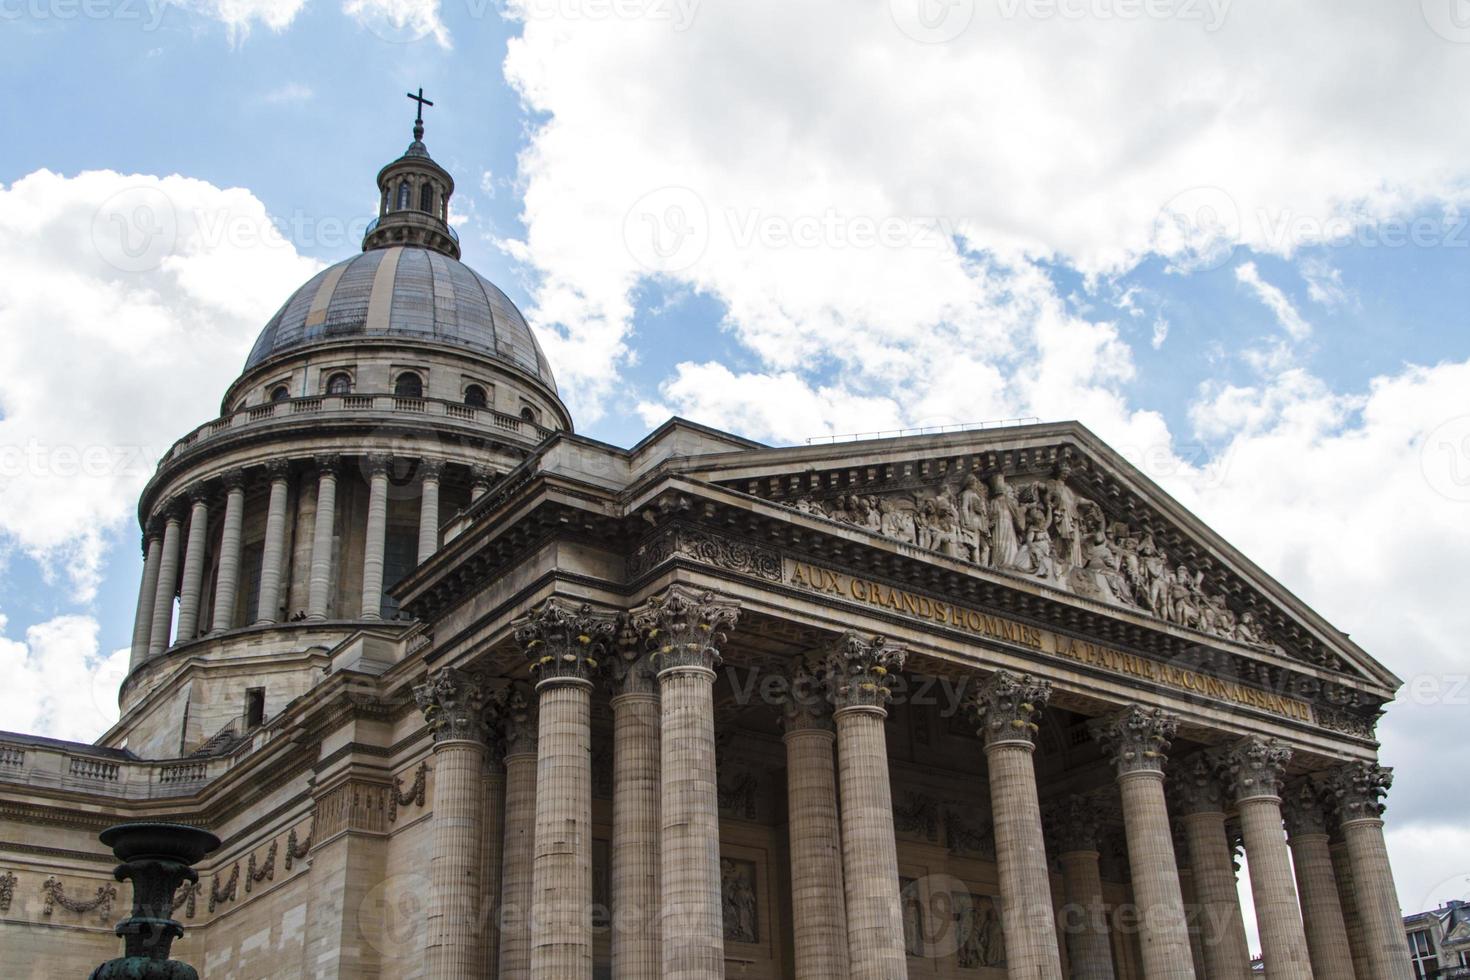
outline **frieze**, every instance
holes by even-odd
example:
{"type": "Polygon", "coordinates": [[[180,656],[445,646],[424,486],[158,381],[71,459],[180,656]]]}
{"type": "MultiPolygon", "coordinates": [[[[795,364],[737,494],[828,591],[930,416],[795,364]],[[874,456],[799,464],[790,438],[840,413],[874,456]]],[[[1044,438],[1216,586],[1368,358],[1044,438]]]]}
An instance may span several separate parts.
{"type": "Polygon", "coordinates": [[[681,524],[675,524],[661,530],[637,548],[629,561],[630,576],[637,577],[678,556],[776,583],[782,579],[781,556],[772,549],[711,533],[705,530],[681,524]]]}
{"type": "Polygon", "coordinates": [[[759,912],[756,865],[753,861],[727,858],[721,858],[721,897],[723,928],[723,938],[728,942],[755,944],[760,942],[759,912]]]}
{"type": "Polygon", "coordinates": [[[7,871],[0,875],[0,913],[8,913],[12,904],[17,881],[17,877],[14,873],[7,871]]]}
{"type": "Polygon", "coordinates": [[[49,876],[42,885],[44,897],[43,916],[51,916],[56,905],[70,912],[83,915],[97,910],[101,919],[106,922],[117,894],[116,886],[110,883],[98,887],[94,898],[87,900],[77,900],[65,896],[63,883],[56,876],[49,876]]]}
{"type": "Polygon", "coordinates": [[[392,789],[389,800],[388,819],[389,823],[396,822],[399,809],[412,805],[423,808],[426,798],[427,775],[429,770],[427,762],[421,762],[415,771],[414,779],[405,792],[402,786],[400,777],[394,776],[392,783],[392,789]]]}
{"type": "Polygon", "coordinates": [[[266,881],[273,881],[278,850],[278,841],[272,840],[265,857],[258,865],[254,851],[249,856],[247,873],[245,883],[245,890],[247,894],[251,893],[253,885],[266,881]]]}
{"type": "Polygon", "coordinates": [[[233,866],[230,876],[222,881],[221,876],[217,874],[212,880],[208,904],[208,912],[213,913],[219,905],[237,900],[237,890],[240,874],[240,865],[237,860],[233,866]]]}
{"type": "Polygon", "coordinates": [[[895,831],[934,841],[939,840],[939,828],[940,806],[938,801],[926,794],[911,790],[902,792],[892,804],[895,831]]]}

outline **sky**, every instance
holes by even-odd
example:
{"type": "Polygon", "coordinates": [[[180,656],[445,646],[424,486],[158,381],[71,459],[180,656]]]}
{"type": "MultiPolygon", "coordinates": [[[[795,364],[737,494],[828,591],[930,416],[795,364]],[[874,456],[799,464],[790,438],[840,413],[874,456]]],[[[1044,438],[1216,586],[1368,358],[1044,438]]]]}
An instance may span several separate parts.
{"type": "Polygon", "coordinates": [[[1470,561],[1470,132],[1470,4],[1463,0],[1304,0],[1290,5],[1232,0],[0,0],[0,376],[0,726],[85,741],[113,722],[140,572],[136,496],[169,443],[211,417],[269,315],[316,269],[353,254],[377,200],[373,175],[412,138],[407,90],[426,89],[429,150],[458,180],[452,207],[467,262],[507,290],[539,333],[580,433],[627,446],[673,413],[770,443],[1012,418],[1079,419],[1407,682],[1380,727],[1383,761],[1396,769],[1388,838],[1406,911],[1470,896],[1470,792],[1461,749],[1470,693],[1464,572],[1470,561]]]}

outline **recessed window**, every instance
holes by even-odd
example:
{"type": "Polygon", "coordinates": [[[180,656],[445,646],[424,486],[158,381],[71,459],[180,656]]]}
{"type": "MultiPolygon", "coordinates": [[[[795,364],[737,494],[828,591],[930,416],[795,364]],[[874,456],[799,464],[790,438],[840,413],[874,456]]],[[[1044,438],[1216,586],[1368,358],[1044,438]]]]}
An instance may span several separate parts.
{"type": "Polygon", "coordinates": [[[326,391],[328,395],[343,395],[350,394],[352,389],[352,379],[346,372],[336,372],[330,376],[327,382],[326,391]]]}
{"type": "Polygon", "coordinates": [[[488,399],[486,391],[482,386],[475,384],[471,384],[466,387],[464,397],[464,402],[466,406],[477,408],[486,408],[488,404],[488,399]]]}
{"type": "Polygon", "coordinates": [[[529,407],[522,407],[520,414],[520,418],[525,421],[535,423],[537,419],[535,411],[529,407]]]}
{"type": "Polygon", "coordinates": [[[423,386],[422,379],[415,373],[406,371],[397,376],[395,380],[394,393],[397,397],[410,398],[423,398],[423,386]]]}
{"type": "Polygon", "coordinates": [[[265,715],[265,692],[263,688],[255,688],[246,690],[246,713],[245,724],[246,730],[252,730],[259,727],[263,723],[265,715]]]}
{"type": "Polygon", "coordinates": [[[396,210],[406,210],[410,208],[411,202],[411,188],[408,180],[404,179],[400,183],[397,197],[396,210]]]}
{"type": "Polygon", "coordinates": [[[286,400],[290,396],[288,388],[284,385],[278,385],[270,391],[270,401],[275,402],[286,400]]]}
{"type": "Polygon", "coordinates": [[[434,191],[433,186],[426,182],[422,187],[420,201],[420,210],[433,214],[434,191]]]}

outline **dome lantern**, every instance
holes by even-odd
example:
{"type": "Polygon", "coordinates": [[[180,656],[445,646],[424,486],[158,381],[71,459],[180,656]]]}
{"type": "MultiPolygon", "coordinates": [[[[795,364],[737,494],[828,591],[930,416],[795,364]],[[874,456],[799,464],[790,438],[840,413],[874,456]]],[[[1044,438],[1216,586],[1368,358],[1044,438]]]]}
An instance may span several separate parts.
{"type": "Polygon", "coordinates": [[[402,156],[382,168],[377,177],[379,192],[379,214],[368,226],[362,245],[364,251],[408,245],[421,246],[459,260],[461,254],[458,237],[449,223],[449,202],[454,190],[454,182],[451,176],[431,158],[423,141],[424,127],[422,112],[425,105],[433,106],[420,89],[417,94],[409,93],[407,97],[419,104],[413,130],[414,139],[402,156]]]}

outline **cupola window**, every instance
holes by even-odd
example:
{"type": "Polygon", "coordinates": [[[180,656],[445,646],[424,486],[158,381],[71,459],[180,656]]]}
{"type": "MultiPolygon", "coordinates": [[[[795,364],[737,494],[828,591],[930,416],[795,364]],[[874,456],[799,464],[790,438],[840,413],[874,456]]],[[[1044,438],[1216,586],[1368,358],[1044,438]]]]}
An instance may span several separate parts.
{"type": "Polygon", "coordinates": [[[488,399],[486,391],[482,386],[475,384],[471,384],[465,389],[464,400],[465,405],[470,407],[482,409],[488,407],[488,399]]]}
{"type": "Polygon", "coordinates": [[[400,183],[397,197],[396,210],[406,210],[410,208],[411,204],[411,189],[408,180],[404,179],[400,183]]]}
{"type": "Polygon", "coordinates": [[[533,423],[537,422],[536,412],[531,407],[523,407],[520,412],[520,416],[522,420],[533,423]]]}
{"type": "Polygon", "coordinates": [[[423,398],[423,384],[421,378],[415,373],[406,371],[397,376],[395,381],[394,392],[395,396],[403,398],[423,398]]]}
{"type": "Polygon", "coordinates": [[[346,372],[336,372],[329,377],[326,388],[327,394],[337,396],[350,394],[352,389],[352,379],[346,372]]]}
{"type": "Polygon", "coordinates": [[[271,402],[283,401],[289,399],[289,389],[284,385],[279,385],[272,389],[269,396],[271,402]]]}
{"type": "Polygon", "coordinates": [[[434,192],[433,185],[425,183],[421,189],[420,210],[427,213],[433,214],[434,192]]]}

